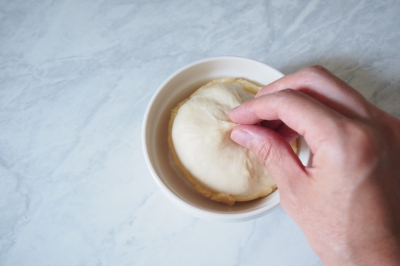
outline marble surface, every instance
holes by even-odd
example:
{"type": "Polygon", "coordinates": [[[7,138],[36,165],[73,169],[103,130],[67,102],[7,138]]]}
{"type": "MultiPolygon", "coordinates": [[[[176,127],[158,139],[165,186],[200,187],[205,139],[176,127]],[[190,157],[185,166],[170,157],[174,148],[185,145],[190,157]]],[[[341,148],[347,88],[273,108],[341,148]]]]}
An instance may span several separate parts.
{"type": "Polygon", "coordinates": [[[288,74],[311,64],[321,64],[354,86],[373,103],[400,118],[400,2],[396,0],[368,1],[287,1],[142,1],[112,0],[12,1],[0,0],[0,265],[315,265],[323,265],[310,247],[301,231],[281,208],[261,218],[247,222],[232,224],[214,223],[192,217],[171,204],[156,186],[144,162],[141,144],[141,124],[146,106],[157,87],[171,74],[181,67],[196,60],[214,56],[229,55],[243,56],[262,61],[288,74]]]}

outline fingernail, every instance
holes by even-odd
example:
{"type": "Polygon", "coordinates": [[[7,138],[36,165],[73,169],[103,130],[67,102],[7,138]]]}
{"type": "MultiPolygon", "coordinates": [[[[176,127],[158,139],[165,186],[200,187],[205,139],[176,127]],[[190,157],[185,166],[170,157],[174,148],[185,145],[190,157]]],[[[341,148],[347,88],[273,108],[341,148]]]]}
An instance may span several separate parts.
{"type": "Polygon", "coordinates": [[[251,136],[247,132],[243,131],[242,131],[236,130],[238,131],[233,131],[231,135],[231,139],[238,144],[244,147],[249,148],[250,148],[251,136]]]}

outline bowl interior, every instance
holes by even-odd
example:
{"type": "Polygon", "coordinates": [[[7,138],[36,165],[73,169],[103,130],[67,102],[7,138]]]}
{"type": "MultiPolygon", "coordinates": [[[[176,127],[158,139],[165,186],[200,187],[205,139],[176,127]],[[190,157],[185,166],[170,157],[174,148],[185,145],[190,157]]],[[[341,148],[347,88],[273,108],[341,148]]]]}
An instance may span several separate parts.
{"type": "MultiPolygon", "coordinates": [[[[254,211],[258,210],[262,208],[267,210],[279,205],[279,192],[277,191],[266,197],[248,202],[238,202],[233,206],[228,206],[222,203],[215,202],[208,199],[196,192],[192,186],[186,181],[174,164],[168,146],[168,125],[171,110],[180,102],[191,95],[197,89],[208,82],[215,79],[228,77],[243,78],[258,84],[263,85],[267,84],[283,76],[283,74],[272,68],[259,62],[243,58],[226,57],[206,60],[191,65],[179,71],[170,77],[167,81],[162,84],[150,103],[145,124],[144,134],[145,136],[145,151],[147,151],[150,167],[154,169],[153,174],[157,182],[165,192],[170,190],[169,196],[175,197],[191,206],[201,210],[222,214],[236,214],[254,211]]],[[[302,141],[300,149],[300,156],[303,163],[307,163],[309,155],[304,144],[302,141]]]]}

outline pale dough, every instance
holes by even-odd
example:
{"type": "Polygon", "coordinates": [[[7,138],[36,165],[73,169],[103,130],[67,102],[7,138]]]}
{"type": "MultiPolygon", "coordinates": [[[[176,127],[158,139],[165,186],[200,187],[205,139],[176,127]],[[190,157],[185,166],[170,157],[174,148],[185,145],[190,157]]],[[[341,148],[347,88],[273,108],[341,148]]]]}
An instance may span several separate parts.
{"type": "MultiPolygon", "coordinates": [[[[229,111],[233,108],[252,98],[262,88],[242,79],[227,78],[212,81],[203,86],[172,110],[169,128],[169,146],[175,163],[185,177],[197,191],[210,199],[232,205],[237,201],[247,201],[266,196],[276,189],[276,185],[266,169],[251,151],[233,142],[230,137],[231,130],[237,125],[229,119],[229,111]]],[[[296,141],[291,145],[296,150],[296,141]]]]}

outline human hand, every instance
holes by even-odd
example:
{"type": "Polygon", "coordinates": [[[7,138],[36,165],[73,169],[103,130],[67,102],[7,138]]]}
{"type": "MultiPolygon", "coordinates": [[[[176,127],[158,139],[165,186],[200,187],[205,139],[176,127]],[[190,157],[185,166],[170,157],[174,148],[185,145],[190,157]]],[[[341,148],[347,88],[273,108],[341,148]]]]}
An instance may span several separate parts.
{"type": "Polygon", "coordinates": [[[362,95],[325,69],[319,66],[313,66],[284,77],[266,86],[251,100],[232,110],[229,115],[232,121],[241,124],[234,128],[231,134],[231,139],[253,151],[267,168],[279,188],[282,207],[301,228],[315,252],[319,255],[325,265],[400,265],[400,121],[369,103],[362,95]],[[312,166],[308,167],[303,166],[289,144],[298,134],[303,135],[313,154],[312,166]],[[261,122],[267,126],[254,125],[261,122]]]}

